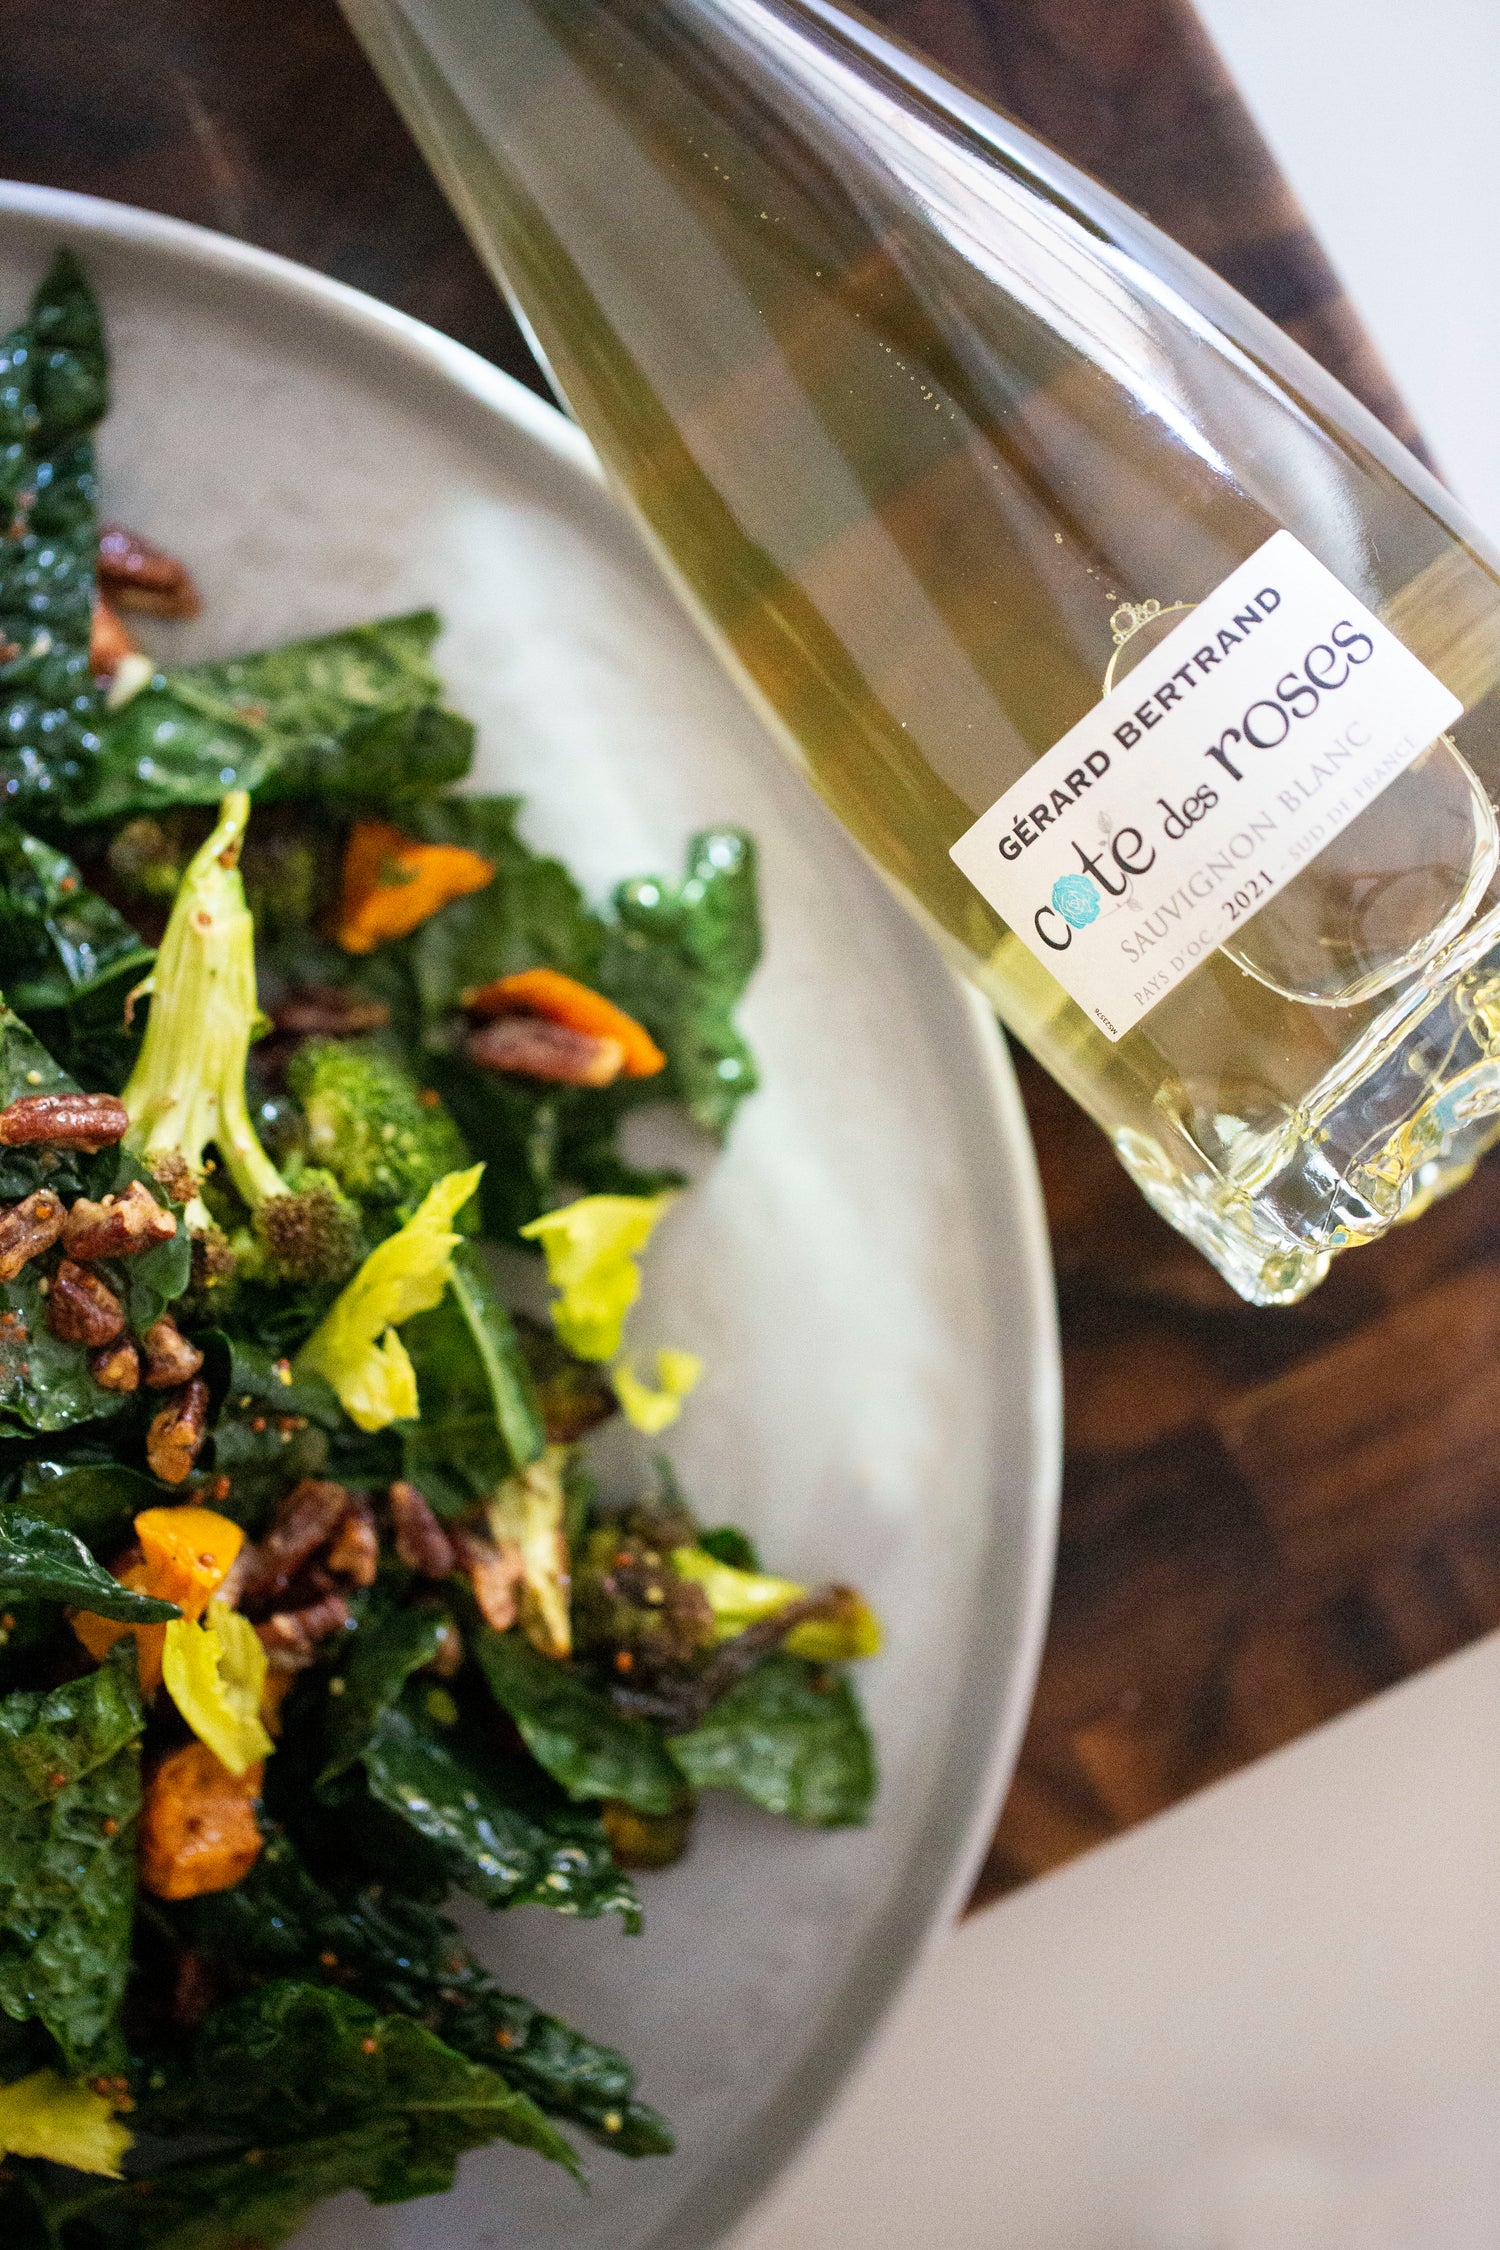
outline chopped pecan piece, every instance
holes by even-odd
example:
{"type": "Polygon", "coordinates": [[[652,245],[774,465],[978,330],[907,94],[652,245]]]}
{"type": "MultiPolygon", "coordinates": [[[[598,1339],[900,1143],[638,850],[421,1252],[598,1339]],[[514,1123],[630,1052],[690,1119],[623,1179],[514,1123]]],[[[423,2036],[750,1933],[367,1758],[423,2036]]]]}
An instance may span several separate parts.
{"type": "Polygon", "coordinates": [[[67,1214],[59,1198],[49,1190],[41,1189],[0,1213],[0,1281],[12,1282],[30,1259],[53,1245],[63,1233],[67,1214]]]}
{"type": "Polygon", "coordinates": [[[63,1248],[69,1257],[82,1262],[137,1255],[175,1237],[178,1221],[156,1201],[143,1181],[136,1179],[123,1196],[107,1195],[98,1203],[81,1197],[68,1212],[63,1233],[63,1248]]]}
{"type": "Polygon", "coordinates": [[[352,1495],[347,1513],[324,1557],[329,1572],[362,1588],[373,1584],[377,1574],[379,1553],[378,1536],[372,1512],[367,1502],[352,1495]]]}
{"type": "Polygon", "coordinates": [[[464,1047],[470,1061],[483,1068],[561,1084],[597,1087],[609,1085],[619,1076],[625,1061],[625,1050],[620,1041],[579,1031],[532,1015],[502,1016],[469,1033],[464,1047]]]}
{"type": "Polygon", "coordinates": [[[183,1336],[170,1316],[163,1315],[151,1325],[144,1337],[146,1387],[153,1389],[171,1389],[197,1375],[203,1364],[204,1354],[183,1336]]]}
{"type": "Polygon", "coordinates": [[[112,1343],[124,1329],[124,1313],[119,1299],[97,1275],[64,1257],[53,1276],[47,1299],[46,1324],[50,1332],[61,1341],[97,1348],[112,1343]]]}
{"type": "Polygon", "coordinates": [[[273,1671],[297,1671],[313,1661],[319,1643],[348,1625],[352,1614],[346,1601],[335,1592],[303,1608],[278,1612],[263,1620],[256,1628],[273,1671]]]}
{"type": "Polygon", "coordinates": [[[123,1336],[116,1341],[99,1348],[90,1355],[89,1366],[95,1382],[103,1389],[116,1393],[132,1393],[139,1387],[141,1375],[140,1354],[129,1337],[123,1336]]]}
{"type": "Polygon", "coordinates": [[[197,590],[185,566],[175,557],[125,527],[113,524],[101,526],[97,559],[97,583],[122,607],[170,617],[191,618],[198,615],[201,605],[197,590]]]}
{"type": "Polygon", "coordinates": [[[478,1535],[461,1530],[452,1534],[458,1568],[470,1581],[477,1606],[485,1623],[501,1633],[516,1622],[519,1589],[524,1577],[524,1561],[520,1547],[513,1540],[497,1545],[478,1535]]]}
{"type": "Polygon", "coordinates": [[[24,1095],[0,1111],[0,1146],[43,1144],[74,1148],[91,1154],[120,1140],[129,1126],[129,1116],[122,1101],[113,1096],[72,1092],[24,1095]]]}
{"type": "Polygon", "coordinates": [[[94,677],[102,681],[111,678],[124,658],[137,653],[136,645],[125,623],[111,603],[100,597],[95,600],[92,608],[89,649],[89,667],[94,677]]]}
{"type": "Polygon", "coordinates": [[[286,1593],[294,1578],[336,1534],[350,1509],[350,1496],[344,1486],[333,1480],[302,1478],[280,1501],[273,1527],[259,1546],[255,1567],[241,1589],[241,1604],[249,1609],[266,1607],[286,1593]]]}
{"type": "Polygon", "coordinates": [[[389,1501],[396,1552],[400,1561],[419,1576],[435,1579],[447,1576],[455,1567],[454,1543],[419,1490],[409,1482],[399,1481],[389,1487],[389,1501]]]}
{"type": "Polygon", "coordinates": [[[162,1481],[175,1485],[185,1481],[206,1438],[210,1396],[207,1383],[197,1377],[168,1399],[149,1424],[146,1442],[147,1461],[153,1471],[162,1481]]]}
{"type": "Polygon", "coordinates": [[[294,1036],[349,1036],[365,1034],[385,1028],[390,1023],[390,1008],[385,1002],[369,999],[345,987],[315,983],[289,991],[270,1012],[278,1032],[294,1036]]]}

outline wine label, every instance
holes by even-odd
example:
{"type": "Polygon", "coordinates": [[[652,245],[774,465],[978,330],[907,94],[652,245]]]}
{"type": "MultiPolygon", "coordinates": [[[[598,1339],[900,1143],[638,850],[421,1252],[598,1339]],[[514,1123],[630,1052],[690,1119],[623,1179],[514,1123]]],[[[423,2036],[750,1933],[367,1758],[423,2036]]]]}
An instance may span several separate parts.
{"type": "Polygon", "coordinates": [[[1280,530],[1217,587],[951,847],[954,862],[1111,1042],[1122,1037],[1216,949],[1235,940],[1246,924],[1463,712],[1461,702],[1290,533],[1280,530]]]}

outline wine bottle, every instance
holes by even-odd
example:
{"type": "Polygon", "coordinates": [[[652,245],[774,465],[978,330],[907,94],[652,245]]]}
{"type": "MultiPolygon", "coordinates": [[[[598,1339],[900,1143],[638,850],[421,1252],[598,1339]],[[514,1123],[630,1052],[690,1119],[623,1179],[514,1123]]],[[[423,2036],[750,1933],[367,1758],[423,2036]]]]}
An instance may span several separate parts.
{"type": "Polygon", "coordinates": [[[1370,1239],[1466,1174],[1500,1126],[1499,586],[1494,562],[1439,484],[1309,358],[1185,253],[1013,123],[827,0],[344,0],[345,8],[564,397],[699,619],[821,796],[1019,1038],[1099,1122],[1148,1198],[1253,1302],[1292,1301],[1321,1279],[1332,1252],[1370,1239]]]}

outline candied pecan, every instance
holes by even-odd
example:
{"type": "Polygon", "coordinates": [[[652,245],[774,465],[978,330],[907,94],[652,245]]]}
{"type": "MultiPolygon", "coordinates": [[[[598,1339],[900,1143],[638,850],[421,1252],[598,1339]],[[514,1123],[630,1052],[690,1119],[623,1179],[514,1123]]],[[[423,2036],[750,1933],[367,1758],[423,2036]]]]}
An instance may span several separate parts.
{"type": "Polygon", "coordinates": [[[516,1621],[518,1592],[524,1576],[524,1561],[518,1544],[508,1540],[499,1546],[473,1533],[461,1530],[452,1534],[458,1568],[470,1581],[476,1604],[485,1623],[496,1631],[505,1631],[516,1621]]]}
{"type": "Polygon", "coordinates": [[[369,999],[345,987],[326,984],[311,984],[290,990],[270,1011],[278,1032],[295,1036],[348,1036],[365,1034],[385,1028],[390,1022],[390,1008],[385,1002],[369,999]]]}
{"type": "Polygon", "coordinates": [[[141,1374],[140,1356],[136,1346],[129,1337],[123,1336],[113,1343],[107,1344],[91,1353],[89,1361],[90,1370],[96,1383],[105,1390],[117,1393],[132,1393],[139,1387],[141,1374]]]}
{"type": "Polygon", "coordinates": [[[57,1339],[94,1348],[112,1343],[124,1329],[124,1313],[118,1296],[96,1275],[65,1257],[53,1275],[47,1299],[46,1326],[57,1339]]]}
{"type": "Polygon", "coordinates": [[[469,1033],[464,1046],[469,1060],[480,1067],[555,1083],[594,1087],[610,1085],[622,1072],[626,1050],[618,1040],[579,1031],[536,1016],[514,1015],[500,1017],[469,1033]]]}
{"type": "Polygon", "coordinates": [[[373,1584],[377,1574],[379,1549],[378,1536],[372,1512],[367,1502],[358,1497],[351,1497],[348,1511],[337,1531],[324,1559],[329,1572],[362,1588],[373,1584]]]}
{"type": "Polygon", "coordinates": [[[210,1396],[207,1383],[197,1377],[168,1399],[149,1424],[146,1442],[147,1463],[158,1477],[170,1484],[179,1484],[187,1478],[206,1438],[210,1396]]]}
{"type": "Polygon", "coordinates": [[[89,647],[89,668],[96,679],[107,680],[115,673],[124,658],[137,653],[136,645],[124,621],[112,605],[102,598],[96,598],[92,608],[89,647]]]}
{"type": "Polygon", "coordinates": [[[273,1527],[260,1544],[255,1567],[242,1588],[241,1600],[244,1607],[264,1607],[285,1593],[297,1573],[335,1536],[349,1510],[350,1496],[344,1486],[332,1480],[304,1477],[280,1500],[273,1527]]]}
{"type": "Polygon", "coordinates": [[[73,1092],[59,1092],[22,1096],[0,1111],[0,1146],[43,1144],[74,1148],[90,1154],[121,1140],[130,1121],[123,1102],[114,1096],[73,1092]]]}
{"type": "Polygon", "coordinates": [[[97,561],[97,581],[120,606],[179,619],[198,616],[201,605],[197,590],[185,566],[178,559],[125,527],[110,523],[100,528],[97,561]]]}
{"type": "Polygon", "coordinates": [[[51,1190],[39,1189],[23,1200],[0,1213],[0,1281],[9,1282],[15,1279],[30,1259],[53,1245],[63,1232],[67,1214],[59,1198],[51,1190]]]}
{"type": "Polygon", "coordinates": [[[144,1339],[146,1386],[151,1389],[170,1389],[196,1376],[203,1365],[204,1354],[183,1336],[170,1316],[162,1315],[147,1329],[144,1339]]]}
{"type": "Polygon", "coordinates": [[[274,1613],[256,1626],[272,1671],[297,1671],[313,1661],[319,1643],[348,1625],[352,1614],[346,1601],[336,1593],[330,1593],[306,1607],[274,1613]]]}
{"type": "Polygon", "coordinates": [[[110,1194],[97,1203],[81,1197],[68,1212],[63,1234],[63,1248],[69,1257],[82,1262],[137,1255],[175,1237],[178,1221],[154,1199],[144,1182],[136,1178],[122,1197],[110,1194]]]}
{"type": "Polygon", "coordinates": [[[455,1550],[451,1539],[418,1489],[406,1481],[392,1483],[388,1494],[396,1552],[400,1561],[419,1576],[434,1579],[445,1577],[455,1568],[455,1550]]]}

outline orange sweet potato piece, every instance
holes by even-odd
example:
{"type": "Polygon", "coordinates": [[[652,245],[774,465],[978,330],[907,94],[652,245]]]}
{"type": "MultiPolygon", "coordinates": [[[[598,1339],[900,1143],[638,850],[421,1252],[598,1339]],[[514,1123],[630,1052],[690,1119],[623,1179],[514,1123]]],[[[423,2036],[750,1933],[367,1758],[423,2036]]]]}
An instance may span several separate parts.
{"type": "Polygon", "coordinates": [[[495,875],[494,864],[465,847],[417,842],[386,823],[363,821],[354,825],[346,845],[340,902],[335,933],[339,944],[347,953],[366,954],[382,943],[405,936],[454,899],[484,887],[495,875]]]}
{"type": "MultiPolygon", "coordinates": [[[[123,1585],[177,1605],[187,1619],[198,1620],[228,1574],[245,1541],[241,1527],[214,1511],[189,1504],[145,1510],[134,1520],[141,1556],[116,1573],[123,1585]]],[[[160,1684],[165,1624],[130,1626],[86,1611],[75,1611],[71,1621],[76,1635],[95,1660],[101,1660],[124,1632],[136,1635],[142,1692],[149,1698],[160,1684]]]]}
{"type": "Polygon", "coordinates": [[[667,1059],[643,1025],[605,997],[564,973],[539,967],[500,978],[463,995],[467,1012],[486,1020],[512,1013],[530,1013],[589,1036],[617,1041],[624,1051],[623,1074],[632,1077],[654,1076],[664,1068],[667,1059]]]}
{"type": "Polygon", "coordinates": [[[262,1838],[254,1809],[265,1769],[258,1763],[236,1778],[203,1743],[195,1740],[168,1754],[151,1774],[145,1789],[139,1831],[139,1875],[143,1888],[162,1899],[179,1900],[231,1888],[246,1875],[261,1851],[262,1838]]]}

